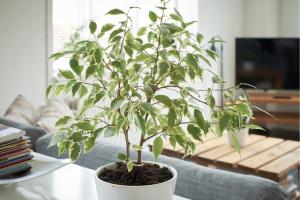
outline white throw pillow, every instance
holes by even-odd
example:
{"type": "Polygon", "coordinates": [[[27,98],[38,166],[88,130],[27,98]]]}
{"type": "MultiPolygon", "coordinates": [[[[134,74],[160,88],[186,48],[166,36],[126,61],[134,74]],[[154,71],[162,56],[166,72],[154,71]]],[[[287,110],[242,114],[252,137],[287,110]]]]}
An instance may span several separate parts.
{"type": "Polygon", "coordinates": [[[21,123],[32,125],[34,125],[39,116],[39,114],[36,108],[23,96],[22,95],[18,95],[9,107],[6,112],[4,116],[5,116],[5,118],[21,123]]]}
{"type": "Polygon", "coordinates": [[[74,114],[73,113],[68,106],[61,98],[55,97],[47,100],[46,104],[40,107],[40,119],[36,122],[37,126],[38,126],[44,130],[49,133],[55,133],[56,129],[55,128],[55,124],[59,118],[63,117],[64,116],[71,116],[74,114]]]}

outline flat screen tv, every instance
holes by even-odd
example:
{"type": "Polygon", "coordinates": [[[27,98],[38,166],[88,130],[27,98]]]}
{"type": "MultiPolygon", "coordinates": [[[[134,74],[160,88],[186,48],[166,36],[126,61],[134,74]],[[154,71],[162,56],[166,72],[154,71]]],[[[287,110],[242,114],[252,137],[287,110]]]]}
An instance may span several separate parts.
{"type": "Polygon", "coordinates": [[[300,38],[236,38],[236,83],[248,83],[262,90],[299,90],[299,46],[300,38]]]}

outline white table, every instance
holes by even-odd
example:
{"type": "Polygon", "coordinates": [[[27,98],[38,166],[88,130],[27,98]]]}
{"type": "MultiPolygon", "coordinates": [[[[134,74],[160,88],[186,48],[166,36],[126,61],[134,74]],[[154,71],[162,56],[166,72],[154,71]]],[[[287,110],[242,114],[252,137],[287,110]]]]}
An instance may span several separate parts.
{"type": "MultiPolygon", "coordinates": [[[[0,186],[0,200],[97,200],[97,195],[93,177],[93,170],[79,166],[74,164],[69,165],[64,167],[43,177],[38,178],[26,182],[22,182],[17,184],[4,186],[0,186]]],[[[175,196],[173,200],[188,200],[181,197],[175,196]]]]}

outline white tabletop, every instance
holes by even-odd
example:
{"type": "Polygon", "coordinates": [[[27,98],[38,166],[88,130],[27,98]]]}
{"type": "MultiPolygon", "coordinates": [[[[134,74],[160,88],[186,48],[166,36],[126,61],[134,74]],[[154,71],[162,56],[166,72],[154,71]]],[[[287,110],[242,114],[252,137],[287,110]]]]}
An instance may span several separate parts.
{"type": "MultiPolygon", "coordinates": [[[[73,164],[71,164],[60,169],[45,176],[28,181],[19,183],[12,185],[0,186],[0,200],[88,200],[97,200],[97,196],[96,189],[94,184],[93,175],[93,170],[86,168],[73,164]]],[[[176,196],[175,195],[174,200],[187,200],[187,199],[176,196]]]]}

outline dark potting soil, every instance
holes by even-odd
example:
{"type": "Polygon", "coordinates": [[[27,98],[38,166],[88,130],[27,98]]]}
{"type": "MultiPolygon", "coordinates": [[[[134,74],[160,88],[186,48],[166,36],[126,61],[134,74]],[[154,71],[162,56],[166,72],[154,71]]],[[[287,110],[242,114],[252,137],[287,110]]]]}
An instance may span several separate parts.
{"type": "Polygon", "coordinates": [[[164,182],[173,178],[173,175],[169,168],[164,167],[161,167],[155,164],[144,163],[143,165],[138,166],[134,166],[131,172],[128,172],[126,163],[121,162],[117,162],[116,165],[117,165],[115,169],[109,169],[105,168],[99,173],[98,177],[102,180],[113,184],[133,186],[150,185],[164,182]]]}

